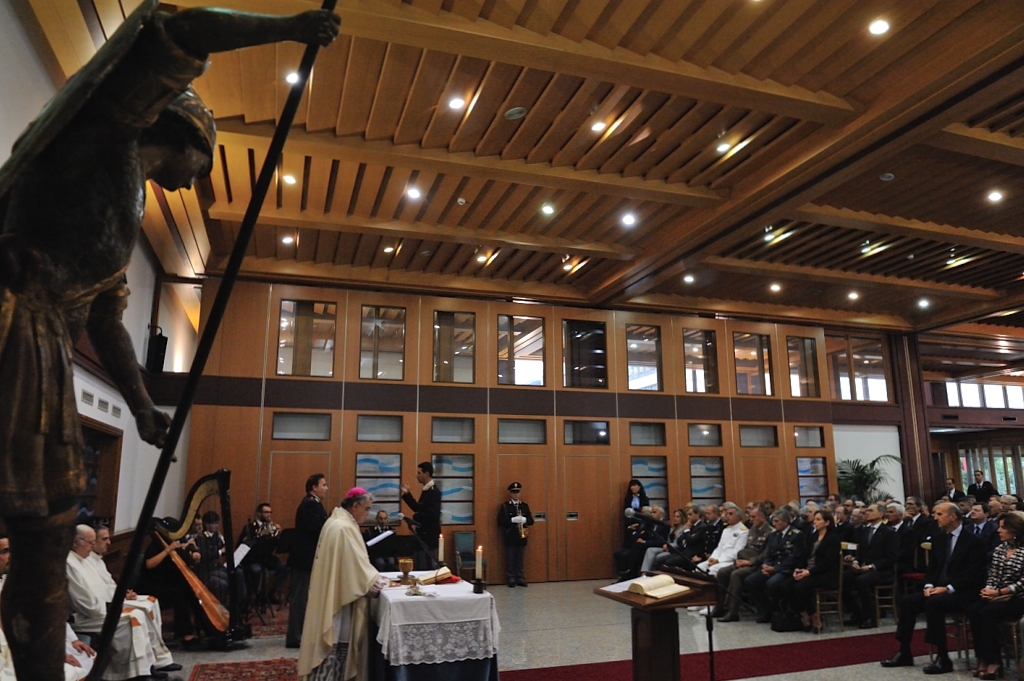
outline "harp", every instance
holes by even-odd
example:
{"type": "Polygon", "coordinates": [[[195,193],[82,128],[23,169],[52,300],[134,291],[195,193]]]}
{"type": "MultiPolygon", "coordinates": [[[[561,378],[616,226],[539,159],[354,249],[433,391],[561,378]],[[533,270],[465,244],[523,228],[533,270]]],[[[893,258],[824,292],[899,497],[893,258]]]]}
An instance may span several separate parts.
{"type": "Polygon", "coordinates": [[[201,555],[198,565],[191,565],[177,553],[172,553],[172,560],[193,592],[207,621],[201,624],[211,636],[210,647],[225,648],[234,643],[251,637],[251,628],[243,622],[244,607],[240,579],[235,568],[232,538],[230,497],[229,491],[230,473],[229,469],[221,469],[198,480],[188,493],[182,514],[178,520],[166,519],[154,519],[153,532],[157,540],[166,544],[177,540],[183,544],[194,536],[201,555]],[[215,517],[222,523],[221,532],[195,532],[198,525],[215,517]]]}

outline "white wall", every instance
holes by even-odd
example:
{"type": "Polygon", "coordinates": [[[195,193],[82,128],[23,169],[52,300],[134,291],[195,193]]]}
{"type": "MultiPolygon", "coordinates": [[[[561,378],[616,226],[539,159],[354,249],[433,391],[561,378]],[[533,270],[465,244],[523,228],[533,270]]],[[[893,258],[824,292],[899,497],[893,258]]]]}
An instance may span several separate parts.
{"type": "MultiPolygon", "coordinates": [[[[858,460],[868,463],[885,454],[901,457],[898,427],[894,426],[834,425],[833,430],[836,460],[858,460]]],[[[890,481],[880,486],[880,490],[887,492],[901,499],[906,497],[902,467],[898,464],[889,462],[880,466],[890,481]]]]}
{"type": "Polygon", "coordinates": [[[0,163],[7,159],[12,145],[22,131],[54,93],[55,89],[16,15],[11,0],[0,0],[0,90],[0,163]]]}

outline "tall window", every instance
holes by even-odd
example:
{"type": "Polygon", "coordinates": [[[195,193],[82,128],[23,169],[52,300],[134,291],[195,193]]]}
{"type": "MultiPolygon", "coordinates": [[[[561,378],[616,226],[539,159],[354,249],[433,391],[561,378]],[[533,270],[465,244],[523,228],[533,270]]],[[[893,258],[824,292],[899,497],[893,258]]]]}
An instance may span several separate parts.
{"type": "Polygon", "coordinates": [[[280,323],[277,375],[312,376],[333,377],[334,352],[336,329],[336,305],[331,303],[307,301],[282,300],[280,308],[280,323]]]}
{"type": "Polygon", "coordinates": [[[360,350],[360,379],[404,380],[404,349],[406,309],[402,308],[370,306],[362,306],[362,316],[360,350]]]}
{"type": "Polygon", "coordinates": [[[739,332],[734,332],[733,337],[735,368],[737,388],[738,394],[761,395],[773,395],[771,348],[769,335],[739,332]]]}
{"type": "Polygon", "coordinates": [[[658,391],[662,390],[661,365],[660,327],[645,325],[626,325],[628,389],[658,391]]]}
{"type": "Polygon", "coordinates": [[[716,343],[716,332],[711,330],[684,329],[685,390],[689,393],[708,393],[715,394],[719,393],[718,373],[716,343]]]}
{"type": "Polygon", "coordinates": [[[474,383],[475,333],[475,314],[458,312],[435,311],[433,327],[433,378],[434,382],[459,383],[474,383]]]}
{"type": "Polygon", "coordinates": [[[826,336],[826,352],[832,398],[840,400],[871,401],[889,402],[888,373],[881,338],[869,338],[835,334],[826,336]]]}
{"type": "Polygon", "coordinates": [[[435,476],[441,493],[441,521],[442,525],[453,524],[474,524],[474,459],[473,455],[449,454],[436,454],[432,456],[435,476]]]}
{"type": "Polygon", "coordinates": [[[373,519],[379,510],[384,510],[390,515],[399,512],[401,461],[401,455],[396,453],[356,453],[356,472],[355,485],[371,492],[374,496],[374,501],[367,519],[373,519]]]}
{"type": "Polygon", "coordinates": [[[579,320],[563,320],[563,386],[578,388],[607,388],[607,367],[605,323],[579,320]]]}
{"type": "Polygon", "coordinates": [[[816,341],[812,338],[787,336],[787,342],[791,395],[795,397],[820,397],[818,366],[816,354],[816,341]]]}
{"type": "Polygon", "coordinates": [[[1024,409],[1024,387],[1018,384],[1012,385],[1006,385],[991,383],[984,384],[965,382],[948,381],[944,383],[946,402],[944,406],[957,407],[970,407],[996,409],[1024,409]]]}
{"type": "Polygon", "coordinates": [[[544,318],[539,318],[508,315],[498,315],[498,383],[504,385],[516,385],[541,386],[545,385],[544,318]]]}

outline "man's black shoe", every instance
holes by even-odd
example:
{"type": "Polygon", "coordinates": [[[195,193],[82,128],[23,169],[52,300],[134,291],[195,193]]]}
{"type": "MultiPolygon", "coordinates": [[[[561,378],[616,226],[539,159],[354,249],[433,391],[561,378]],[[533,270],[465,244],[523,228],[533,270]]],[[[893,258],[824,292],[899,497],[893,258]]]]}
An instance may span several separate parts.
{"type": "Polygon", "coordinates": [[[508,581],[507,583],[507,587],[512,588],[514,588],[516,585],[515,581],[508,581]]]}
{"type": "Polygon", "coordinates": [[[767,623],[771,623],[772,619],[771,613],[760,616],[755,621],[762,624],[767,623]]]}
{"type": "Polygon", "coordinates": [[[300,648],[300,643],[298,642],[286,642],[286,648],[300,648]]]}
{"type": "Polygon", "coordinates": [[[893,657],[880,663],[882,667],[890,668],[904,666],[914,666],[913,657],[901,651],[896,653],[893,657]]]}
{"type": "Polygon", "coordinates": [[[519,579],[521,580],[517,580],[516,584],[521,587],[526,587],[528,586],[527,582],[523,579],[519,579]]]}
{"type": "Polygon", "coordinates": [[[176,663],[172,663],[161,667],[155,667],[154,670],[156,672],[161,672],[168,673],[182,670],[182,666],[176,663]]]}
{"type": "Polygon", "coordinates": [[[859,623],[859,629],[869,629],[876,628],[877,626],[876,622],[871,619],[866,619],[859,623]]]}
{"type": "Polygon", "coordinates": [[[929,665],[923,668],[923,672],[930,675],[935,674],[941,674],[953,672],[953,664],[950,658],[944,656],[942,657],[938,657],[929,665]]]}

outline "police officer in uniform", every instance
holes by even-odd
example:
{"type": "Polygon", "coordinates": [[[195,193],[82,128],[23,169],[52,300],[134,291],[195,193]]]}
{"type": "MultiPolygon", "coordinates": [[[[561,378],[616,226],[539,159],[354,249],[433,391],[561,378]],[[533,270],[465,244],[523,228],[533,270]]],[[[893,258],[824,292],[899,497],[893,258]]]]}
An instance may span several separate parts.
{"type": "Polygon", "coordinates": [[[522,485],[518,482],[513,482],[507,487],[511,498],[500,506],[498,517],[498,524],[503,529],[505,542],[507,586],[511,588],[517,585],[524,587],[528,586],[524,574],[524,557],[527,540],[527,532],[526,528],[534,524],[534,519],[528,505],[520,500],[522,485]]]}

